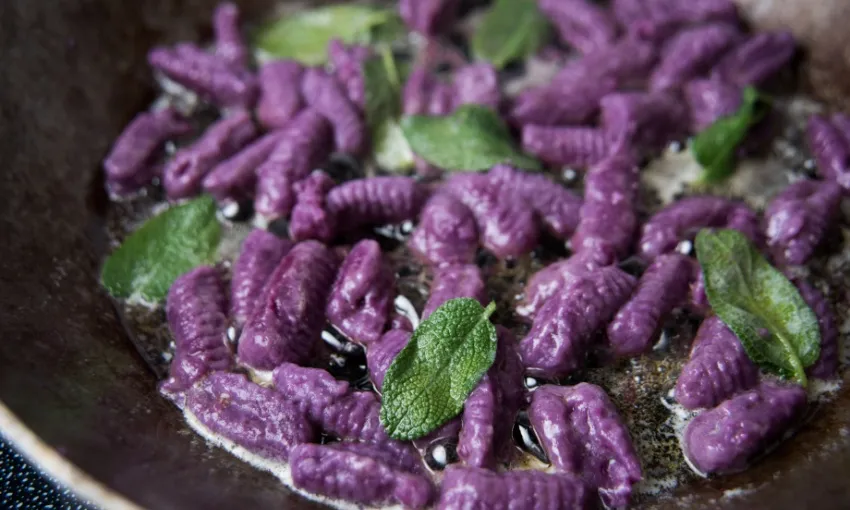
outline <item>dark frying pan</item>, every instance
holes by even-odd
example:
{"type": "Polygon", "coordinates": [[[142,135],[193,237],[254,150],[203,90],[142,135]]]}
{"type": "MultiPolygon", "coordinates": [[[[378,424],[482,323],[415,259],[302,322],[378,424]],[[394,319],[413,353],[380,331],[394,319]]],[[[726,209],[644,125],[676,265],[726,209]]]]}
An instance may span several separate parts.
{"type": "MultiPolygon", "coordinates": [[[[276,480],[207,445],[187,429],[176,409],[154,392],[155,379],[128,339],[97,279],[99,261],[106,246],[102,212],[107,202],[97,175],[100,160],[119,130],[150,98],[150,80],[145,61],[146,50],[154,43],[198,38],[217,0],[62,0],[3,0],[0,4],[0,226],[0,429],[24,454],[83,496],[104,508],[203,509],[228,508],[313,508],[317,506],[289,493],[276,480]]],[[[744,474],[681,488],[675,498],[658,502],[657,507],[715,508],[719,503],[730,508],[850,508],[850,446],[841,433],[850,421],[850,391],[845,391],[836,402],[819,410],[815,421],[763,462],[744,474]],[[752,489],[721,500],[726,488],[752,489]]],[[[850,19],[850,3],[846,0],[741,0],[760,25],[790,26],[811,50],[805,75],[822,97],[834,103],[848,102],[850,82],[841,78],[848,66],[846,21],[850,19]]],[[[241,1],[247,15],[258,14],[266,1],[241,1]]]]}

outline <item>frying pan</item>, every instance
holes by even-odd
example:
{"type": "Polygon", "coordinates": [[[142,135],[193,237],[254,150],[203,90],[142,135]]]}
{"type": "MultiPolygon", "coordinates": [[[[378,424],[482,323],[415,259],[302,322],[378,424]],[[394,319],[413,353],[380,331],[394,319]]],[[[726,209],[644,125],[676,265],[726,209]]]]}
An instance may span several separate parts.
{"type": "MultiPolygon", "coordinates": [[[[57,479],[101,507],[111,509],[319,508],[286,490],[277,480],[206,444],[186,428],[178,411],[155,392],[155,379],[129,340],[109,299],[98,284],[98,267],[107,248],[103,212],[108,203],[99,176],[99,162],[120,130],[151,98],[152,86],[144,55],[152,44],[208,37],[208,21],[216,0],[2,0],[0,10],[0,233],[0,431],[25,454],[57,479]]],[[[678,489],[672,498],[649,503],[652,508],[850,508],[850,441],[846,430],[850,419],[850,390],[843,391],[837,401],[818,410],[813,421],[761,463],[741,475],[706,481],[678,489]],[[735,488],[734,498],[723,492],[735,488]]],[[[744,0],[740,2],[758,26],[790,26],[809,50],[804,85],[835,105],[848,103],[846,23],[850,18],[849,0],[744,0]]],[[[241,6],[248,17],[260,15],[270,2],[246,1],[241,6]]]]}

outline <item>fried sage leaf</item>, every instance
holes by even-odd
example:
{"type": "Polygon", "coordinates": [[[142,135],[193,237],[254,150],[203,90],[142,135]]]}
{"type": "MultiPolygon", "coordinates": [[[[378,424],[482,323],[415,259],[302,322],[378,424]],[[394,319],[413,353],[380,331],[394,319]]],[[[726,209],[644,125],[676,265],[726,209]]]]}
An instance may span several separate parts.
{"type": "Polygon", "coordinates": [[[474,298],[455,298],[444,303],[417,327],[408,343],[391,364],[384,378],[382,389],[381,423],[390,436],[400,440],[409,440],[424,436],[460,413],[466,399],[495,360],[497,341],[496,331],[489,318],[495,310],[494,302],[485,308],[474,298]]]}
{"type": "Polygon", "coordinates": [[[197,266],[214,261],[219,243],[221,231],[216,216],[216,204],[210,196],[203,196],[184,204],[172,207],[152,218],[130,235],[106,261],[102,271],[102,282],[113,297],[126,298],[139,297],[149,302],[157,302],[166,296],[171,285],[176,278],[197,266]]]}
{"type": "Polygon", "coordinates": [[[438,167],[451,171],[483,171],[503,163],[530,170],[540,170],[540,162],[522,153],[516,146],[505,124],[496,112],[484,106],[469,104],[459,107],[449,116],[430,116],[418,115],[405,117],[402,121],[402,129],[415,154],[438,167]]]}
{"type": "Polygon", "coordinates": [[[820,353],[820,331],[817,317],[803,299],[795,286],[779,271],[769,263],[741,232],[727,229],[718,231],[702,230],[696,238],[697,255],[705,277],[707,297],[716,314],[739,338],[748,356],[763,369],[805,385],[806,381],[805,369],[816,362],[820,353]]]}

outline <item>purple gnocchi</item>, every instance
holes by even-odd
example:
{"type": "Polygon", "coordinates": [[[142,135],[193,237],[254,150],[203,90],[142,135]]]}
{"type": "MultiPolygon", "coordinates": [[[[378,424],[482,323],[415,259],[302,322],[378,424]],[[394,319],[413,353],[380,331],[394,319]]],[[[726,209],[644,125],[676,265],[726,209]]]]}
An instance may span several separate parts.
{"type": "Polygon", "coordinates": [[[609,143],[616,145],[624,144],[628,147],[658,149],[686,133],[689,127],[688,110],[681,98],[670,92],[659,91],[655,92],[618,92],[606,95],[600,102],[600,122],[609,137],[609,143]]]}
{"type": "Polygon", "coordinates": [[[496,472],[480,468],[455,466],[447,469],[442,482],[440,497],[437,507],[440,510],[469,509],[508,510],[521,507],[525,510],[585,510],[593,508],[592,493],[581,480],[568,474],[550,474],[532,470],[516,470],[504,472],[496,472]]]}
{"type": "Polygon", "coordinates": [[[835,182],[841,186],[846,194],[850,189],[850,132],[844,132],[841,128],[842,124],[836,121],[837,116],[831,120],[819,115],[813,115],[809,119],[807,127],[807,138],[808,144],[817,164],[818,172],[824,179],[835,182]]]}
{"type": "Polygon", "coordinates": [[[426,36],[431,36],[446,30],[454,21],[460,4],[459,0],[399,0],[399,11],[402,18],[410,29],[426,36]]]}
{"type": "Polygon", "coordinates": [[[395,291],[395,284],[393,272],[383,255],[379,244],[373,240],[363,240],[355,245],[342,264],[330,293],[326,309],[327,320],[351,340],[365,345],[369,345],[379,340],[385,328],[392,308],[395,291]]]}
{"type": "Polygon", "coordinates": [[[692,132],[700,132],[708,127],[720,118],[729,116],[737,112],[742,102],[742,90],[737,86],[721,80],[696,79],[689,82],[684,86],[684,96],[690,110],[690,128],[692,132]]]}
{"type": "Polygon", "coordinates": [[[191,131],[191,126],[175,109],[168,107],[158,111],[141,113],[132,120],[117,139],[103,163],[107,184],[111,191],[120,194],[126,194],[136,191],[151,182],[157,171],[156,161],[165,142],[174,137],[186,134],[191,131]]]}
{"type": "Polygon", "coordinates": [[[249,108],[253,106],[257,93],[257,79],[245,69],[234,69],[231,63],[190,43],[182,43],[171,49],[161,47],[155,48],[148,53],[148,61],[152,68],[218,106],[227,107],[249,108]]]}
{"type": "Polygon", "coordinates": [[[455,91],[451,84],[436,81],[433,87],[427,110],[427,114],[433,116],[441,116],[446,115],[452,112],[455,106],[455,91]]]}
{"type": "Polygon", "coordinates": [[[523,365],[516,350],[516,339],[506,328],[498,327],[498,348],[496,358],[492,366],[466,400],[462,414],[462,425],[458,437],[457,453],[460,459],[468,466],[495,469],[498,463],[508,461],[513,450],[511,435],[517,412],[524,401],[522,389],[523,365]]]}
{"type": "Polygon", "coordinates": [[[842,136],[846,140],[850,143],[850,115],[840,112],[836,112],[831,115],[830,118],[831,123],[838,129],[842,136]]]}
{"type": "Polygon", "coordinates": [[[652,68],[654,63],[657,59],[657,52],[652,44],[632,38],[626,37],[614,44],[601,47],[591,52],[576,58],[566,58],[556,47],[549,50],[560,56],[554,60],[562,66],[550,81],[550,86],[556,86],[568,88],[588,80],[611,79],[615,89],[632,85],[639,86],[646,80],[646,75],[652,68]],[[651,54],[651,62],[645,61],[651,54]],[[650,53],[644,52],[648,48],[650,53]]]}
{"type": "Polygon", "coordinates": [[[362,66],[372,55],[372,51],[368,46],[354,45],[348,47],[341,41],[336,39],[329,42],[328,51],[329,58],[333,66],[334,77],[344,87],[349,100],[361,110],[365,109],[365,95],[364,78],[362,72],[362,66]]]}
{"type": "Polygon", "coordinates": [[[692,271],[692,263],[690,259],[677,253],[661,255],[648,267],[639,280],[634,294],[618,312],[607,328],[607,339],[613,353],[617,356],[637,356],[645,352],[651,347],[664,318],[676,307],[684,303],[687,299],[692,271]]]}
{"type": "Polygon", "coordinates": [[[381,391],[383,380],[386,373],[395,358],[407,344],[411,336],[411,332],[406,330],[398,329],[392,329],[383,335],[379,341],[369,346],[367,350],[367,365],[369,370],[370,378],[376,390],[381,391]]]}
{"type": "Polygon", "coordinates": [[[596,489],[606,508],[623,508],[628,505],[633,485],[642,479],[641,465],[627,428],[622,421],[616,408],[607,395],[600,387],[585,382],[575,386],[567,387],[544,385],[533,392],[531,404],[528,411],[530,421],[555,469],[561,472],[570,473],[582,479],[588,487],[596,489]]]}
{"type": "Polygon", "coordinates": [[[551,20],[561,39],[582,53],[587,53],[612,44],[618,37],[618,28],[615,21],[606,9],[587,0],[540,0],[538,4],[541,12],[551,20]]]}
{"type": "Polygon", "coordinates": [[[260,297],[265,286],[270,277],[283,258],[294,247],[292,242],[261,229],[255,229],[245,239],[242,244],[239,256],[233,266],[231,282],[231,302],[230,313],[233,324],[239,328],[248,321],[260,301],[260,297]]]}
{"type": "Polygon", "coordinates": [[[438,308],[448,300],[463,297],[475,298],[485,307],[489,300],[484,281],[477,265],[465,265],[448,266],[437,269],[432,283],[428,300],[425,305],[421,315],[422,319],[426,319],[438,308]]]}
{"type": "Polygon", "coordinates": [[[456,416],[428,434],[412,441],[414,445],[423,456],[429,455],[428,449],[433,445],[437,445],[456,444],[462,426],[461,416],[456,416]]]}
{"type": "Polygon", "coordinates": [[[327,158],[332,142],[331,128],[327,121],[316,111],[308,108],[298,114],[281,134],[282,139],[275,147],[265,162],[257,168],[257,184],[255,210],[259,215],[272,219],[289,215],[294,202],[293,184],[304,178],[327,158]]]}
{"type": "Polygon", "coordinates": [[[489,107],[497,111],[501,103],[501,94],[497,72],[492,65],[484,63],[475,63],[460,68],[455,71],[452,84],[455,108],[467,104],[475,104],[489,107]]]}
{"type": "Polygon", "coordinates": [[[202,182],[205,177],[215,166],[229,158],[238,152],[256,137],[257,131],[248,112],[241,110],[213,124],[198,140],[191,145],[177,151],[171,160],[167,163],[163,172],[163,183],[167,196],[171,199],[178,199],[192,196],[200,192],[202,182]]]}
{"type": "Polygon", "coordinates": [[[226,332],[227,322],[225,314],[227,299],[224,289],[224,284],[220,270],[214,267],[202,266],[179,277],[170,288],[166,305],[166,315],[175,345],[175,356],[170,367],[170,376],[161,386],[162,393],[180,402],[182,392],[186,391],[193,383],[210,372],[229,370],[233,364],[233,356],[227,344],[226,332]]]}
{"type": "Polygon", "coordinates": [[[437,193],[431,197],[422,209],[419,223],[410,238],[408,246],[419,258],[435,266],[473,263],[477,251],[479,236],[477,225],[472,211],[456,198],[446,193],[437,193]]]}
{"type": "Polygon", "coordinates": [[[496,358],[491,368],[499,375],[502,391],[502,398],[505,406],[509,408],[514,407],[518,410],[526,401],[526,391],[523,385],[523,378],[524,368],[519,352],[517,339],[511,331],[503,326],[497,324],[496,328],[498,341],[496,358]]]}
{"type": "MultiPolygon", "coordinates": [[[[205,308],[209,311],[215,310],[224,315],[228,304],[227,296],[224,290],[222,276],[217,268],[206,266],[201,266],[179,277],[169,290],[169,294],[166,303],[166,317],[170,329],[175,338],[177,343],[195,336],[197,326],[189,316],[199,310],[205,308]]],[[[205,323],[214,323],[218,322],[211,317],[205,323]]]]}
{"type": "Polygon", "coordinates": [[[528,372],[534,375],[557,378],[569,375],[582,367],[589,349],[593,334],[607,323],[632,293],[636,279],[615,267],[610,266],[598,269],[574,280],[546,302],[535,317],[531,330],[520,343],[520,354],[528,372]]]}
{"type": "Polygon", "coordinates": [[[409,332],[412,332],[414,328],[410,319],[407,315],[400,313],[396,311],[392,315],[390,319],[389,330],[401,330],[409,332]]]}
{"type": "Polygon", "coordinates": [[[234,3],[227,2],[219,5],[213,15],[213,27],[215,43],[215,55],[236,69],[246,69],[248,62],[248,50],[241,33],[239,9],[234,3]]]}
{"type": "Polygon", "coordinates": [[[527,284],[524,298],[522,303],[516,310],[520,316],[533,319],[548,300],[577,278],[582,276],[601,266],[597,261],[586,255],[579,254],[551,264],[533,275],[527,284]]]}
{"type": "Polygon", "coordinates": [[[792,33],[785,31],[779,32],[763,32],[752,36],[727,53],[714,67],[711,74],[713,78],[741,87],[761,84],[786,65],[794,56],[796,49],[796,43],[792,33]]]}
{"type": "Polygon", "coordinates": [[[433,488],[430,481],[424,476],[407,472],[387,462],[377,458],[369,451],[349,451],[337,445],[322,445],[304,444],[296,447],[291,454],[292,479],[295,487],[334,498],[365,505],[401,504],[406,508],[424,508],[433,497],[433,488]]]}
{"type": "Polygon", "coordinates": [[[351,441],[341,441],[333,444],[333,447],[339,450],[368,456],[372,458],[408,473],[425,474],[425,467],[420,456],[414,453],[413,455],[399,455],[395,452],[382,448],[378,445],[369,442],[351,441]]]}
{"type": "Polygon", "coordinates": [[[544,126],[578,124],[588,121],[597,111],[599,107],[599,101],[607,94],[614,91],[618,81],[610,77],[601,77],[593,80],[572,80],[567,83],[554,82],[547,86],[537,87],[523,91],[515,100],[509,111],[508,117],[513,124],[520,126],[531,124],[544,126]]]}
{"type": "Polygon", "coordinates": [[[375,442],[391,441],[379,423],[380,403],[374,393],[358,391],[350,393],[319,410],[321,414],[315,418],[317,422],[325,432],[342,439],[375,442]]]}
{"type": "Polygon", "coordinates": [[[596,164],[606,157],[610,149],[609,138],[606,131],[597,128],[583,127],[566,127],[542,126],[527,124],[522,127],[522,147],[525,152],[535,156],[550,165],[561,165],[584,168],[596,164]]]}
{"type": "Polygon", "coordinates": [[[256,114],[260,123],[267,129],[284,129],[303,107],[304,103],[301,93],[300,84],[305,70],[301,64],[293,60],[275,60],[263,64],[258,71],[259,93],[256,109],[256,114]]]}
{"type": "Polygon", "coordinates": [[[197,384],[186,394],[185,411],[212,433],[223,437],[259,457],[276,462],[287,462],[293,448],[300,444],[312,442],[316,437],[314,429],[300,410],[283,396],[271,389],[257,385],[241,374],[219,372],[211,374],[197,384]]]}
{"type": "Polygon", "coordinates": [[[838,130],[840,134],[845,140],[850,145],[850,115],[840,112],[835,112],[830,117],[830,121],[838,130]]]}
{"type": "Polygon", "coordinates": [[[807,397],[804,389],[796,385],[790,386],[781,385],[771,382],[763,382],[758,387],[724,402],[718,407],[701,413],[690,422],[684,431],[683,451],[690,464],[703,473],[727,473],[743,470],[753,458],[770,446],[779,441],[806,410],[807,397]]]}
{"type": "Polygon", "coordinates": [[[747,205],[743,203],[736,203],[731,207],[725,226],[723,227],[736,230],[743,234],[754,244],[759,248],[762,248],[764,244],[764,237],[762,231],[760,219],[757,213],[747,205]]]}
{"type": "Polygon", "coordinates": [[[402,110],[405,115],[419,115],[428,113],[429,105],[436,80],[425,67],[414,67],[409,76],[402,92],[402,110]]]}
{"type": "Polygon", "coordinates": [[[579,221],[579,214],[582,202],[579,196],[543,175],[520,171],[506,165],[498,165],[489,171],[489,178],[499,186],[511,188],[520,195],[527,205],[531,207],[543,226],[553,235],[559,239],[567,239],[575,230],[579,221]]]}
{"type": "Polygon", "coordinates": [[[610,4],[613,15],[624,29],[630,29],[633,23],[639,20],[644,20],[650,17],[651,9],[651,4],[646,0],[612,0],[610,4]]]}
{"type": "Polygon", "coordinates": [[[715,315],[704,320],[695,338],[690,356],[677,380],[675,393],[677,401],[688,409],[707,408],[713,407],[740,392],[754,387],[758,382],[758,368],[748,357],[740,341],[730,329],[715,315]]]}
{"type": "Polygon", "coordinates": [[[650,90],[655,91],[665,90],[683,85],[687,81],[703,72],[722,54],[740,42],[742,37],[740,32],[734,25],[723,23],[711,23],[700,26],[682,30],[674,36],[666,43],[661,55],[660,62],[652,74],[649,82],[650,90]]]}
{"type": "Polygon", "coordinates": [[[807,369],[807,374],[813,377],[824,379],[835,378],[839,362],[839,352],[838,331],[835,315],[829,303],[823,294],[805,281],[800,280],[794,282],[798,289],[801,296],[815,314],[818,320],[821,340],[819,359],[807,369]]]}
{"type": "Polygon", "coordinates": [[[585,195],[580,211],[580,221],[576,230],[570,241],[573,250],[577,253],[586,253],[590,256],[599,260],[603,266],[626,256],[630,253],[637,227],[636,201],[639,177],[637,167],[632,156],[619,153],[615,153],[591,168],[585,178],[585,195]]]}
{"type": "Polygon", "coordinates": [[[807,262],[824,239],[828,230],[838,215],[843,191],[837,184],[827,181],[813,181],[803,180],[790,185],[772,200],[765,211],[767,243],[778,260],[784,264],[799,265],[807,262]]]}
{"type": "MultiPolygon", "coordinates": [[[[468,466],[495,469],[497,460],[495,453],[496,446],[510,444],[510,425],[514,421],[511,411],[515,414],[516,409],[505,411],[500,401],[501,386],[497,378],[487,373],[481,380],[465,401],[462,416],[462,427],[459,431],[457,452],[460,459],[468,466]],[[502,430],[497,431],[497,427],[502,430]]],[[[511,451],[505,448],[500,448],[504,451],[511,451]]]]}
{"type": "Polygon", "coordinates": [[[658,53],[654,44],[631,37],[624,37],[610,45],[603,46],[585,54],[582,58],[569,61],[553,80],[553,83],[565,84],[581,80],[606,78],[613,79],[618,88],[635,84],[643,84],[657,60],[658,53]]]}
{"type": "Polygon", "coordinates": [[[414,169],[418,177],[424,181],[429,181],[438,179],[443,173],[442,169],[430,163],[418,156],[414,156],[414,169]]]}
{"type": "Polygon", "coordinates": [[[333,77],[324,71],[314,68],[305,70],[301,85],[301,92],[307,104],[327,118],[333,127],[335,146],[335,150],[353,155],[360,155],[366,145],[366,126],[357,108],[340,88],[333,77]]]}
{"type": "Polygon", "coordinates": [[[740,22],[735,4],[730,0],[695,0],[686,5],[684,5],[676,0],[662,0],[657,3],[660,9],[667,9],[668,15],[673,15],[685,21],[692,23],[702,23],[710,21],[724,21],[734,24],[740,22]]]}
{"type": "Polygon", "coordinates": [[[327,207],[337,220],[339,229],[348,232],[367,227],[396,224],[415,219],[427,198],[427,190],[412,178],[391,176],[393,177],[374,177],[350,181],[332,189],[327,196],[327,207]]]}
{"type": "Polygon", "coordinates": [[[349,394],[349,384],[343,381],[338,381],[324,369],[303,367],[289,363],[282,363],[273,371],[273,379],[276,390],[296,405],[311,421],[316,422],[320,420],[325,408],[336,402],[349,394]]]}
{"type": "MultiPolygon", "coordinates": [[[[740,210],[737,203],[726,198],[711,196],[692,196],[680,200],[664,208],[649,219],[643,226],[638,248],[638,254],[647,260],[652,260],[659,255],[674,250],[681,240],[692,238],[702,228],[727,226],[732,213],[740,210]]],[[[748,215],[739,216],[739,222],[747,221],[748,215]]]]}
{"type": "Polygon", "coordinates": [[[203,190],[210,194],[220,202],[229,201],[237,201],[253,197],[257,179],[256,170],[270,155],[282,139],[281,132],[271,132],[258,139],[240,151],[235,155],[215,166],[204,178],[202,182],[203,190]]]}
{"type": "Polygon", "coordinates": [[[335,255],[326,247],[316,241],[306,241],[296,245],[283,259],[270,277],[253,314],[245,325],[239,341],[238,354],[241,362],[256,369],[270,370],[284,362],[301,363],[307,361],[313,351],[324,323],[324,310],[328,293],[333,281],[338,263],[335,255]]]}
{"type": "Polygon", "coordinates": [[[709,22],[724,22],[736,25],[739,21],[736,6],[729,0],[692,0],[684,4],[678,0],[614,0],[612,4],[615,17],[631,34],[650,41],[661,42],[684,26],[709,22]]]}
{"type": "Polygon", "coordinates": [[[694,267],[691,287],[689,295],[689,304],[692,311],[705,315],[710,306],[705,287],[705,279],[700,266],[695,263],[694,267]]]}
{"type": "Polygon", "coordinates": [[[472,211],[477,223],[481,244],[499,258],[516,257],[527,253],[537,244],[539,233],[533,211],[527,207],[525,201],[508,186],[495,182],[485,174],[454,174],[446,184],[444,189],[458,199],[472,211]]]}
{"type": "Polygon", "coordinates": [[[293,190],[296,197],[295,205],[292,210],[289,226],[289,233],[291,238],[296,241],[301,241],[309,239],[313,239],[328,243],[336,237],[336,217],[327,211],[326,202],[327,193],[332,189],[335,184],[332,178],[322,171],[314,171],[307,177],[293,186],[293,190]]]}
{"type": "Polygon", "coordinates": [[[418,459],[419,455],[415,448],[408,443],[404,443],[390,438],[386,433],[380,423],[380,402],[374,393],[368,392],[353,392],[335,401],[322,409],[321,414],[314,422],[327,434],[345,440],[354,440],[367,442],[408,462],[418,459]]]}

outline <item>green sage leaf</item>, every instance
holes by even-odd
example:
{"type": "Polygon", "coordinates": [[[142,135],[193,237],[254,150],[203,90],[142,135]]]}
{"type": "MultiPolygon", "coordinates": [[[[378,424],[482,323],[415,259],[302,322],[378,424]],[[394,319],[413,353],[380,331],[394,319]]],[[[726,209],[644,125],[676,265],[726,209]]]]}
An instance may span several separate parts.
{"type": "Polygon", "coordinates": [[[126,239],[123,243],[106,261],[102,271],[102,282],[111,295],[120,298],[132,298],[139,297],[150,302],[156,302],[164,298],[175,279],[196,266],[214,261],[221,234],[220,226],[216,218],[216,205],[211,197],[203,196],[181,205],[171,207],[148,221],[126,239]]]}
{"type": "Polygon", "coordinates": [[[401,110],[401,96],[403,84],[403,78],[398,66],[389,48],[383,45],[379,50],[380,54],[366,61],[363,65],[363,71],[365,94],[365,118],[370,131],[375,160],[380,167],[395,171],[411,169],[414,163],[414,155],[399,125],[401,110]]]}
{"type": "Polygon", "coordinates": [[[805,385],[806,381],[805,369],[816,362],[820,353],[820,331],[817,317],[800,295],[796,287],[779,271],[770,264],[742,233],[735,230],[703,230],[696,236],[696,251],[704,275],[708,299],[716,314],[739,338],[748,356],[763,369],[805,385]]]}
{"type": "Polygon", "coordinates": [[[327,52],[328,43],[334,39],[339,39],[348,44],[367,44],[399,37],[401,22],[393,10],[358,4],[339,4],[301,11],[275,20],[261,27],[255,35],[253,43],[256,47],[274,57],[295,59],[307,65],[321,65],[327,62],[328,57],[327,52]]]}
{"type": "Polygon", "coordinates": [[[537,52],[550,37],[551,29],[548,20],[538,9],[536,0],[497,0],[485,15],[471,39],[471,48],[475,57],[492,63],[498,70],[512,62],[521,60],[537,52]]]}
{"type": "Polygon", "coordinates": [[[493,302],[484,309],[476,299],[458,298],[447,301],[418,326],[408,343],[391,364],[384,379],[380,420],[390,437],[401,440],[409,440],[424,436],[460,413],[466,399],[495,360],[497,344],[496,330],[489,318],[496,309],[493,302]]]}
{"type": "Polygon", "coordinates": [[[729,116],[718,119],[710,126],[695,136],[691,145],[691,150],[695,160],[704,168],[700,179],[701,183],[710,184],[720,182],[734,173],[736,162],[736,150],[743,141],[750,129],[762,119],[766,112],[765,106],[767,99],[759,94],[757,90],[751,87],[746,87],[743,92],[742,103],[737,112],[729,116]]]}
{"type": "Polygon", "coordinates": [[[407,139],[415,153],[430,163],[450,171],[482,171],[503,163],[530,170],[540,170],[540,162],[522,153],[516,146],[505,124],[496,112],[484,106],[470,104],[461,106],[448,116],[430,116],[416,115],[403,118],[401,125],[407,139]]]}

